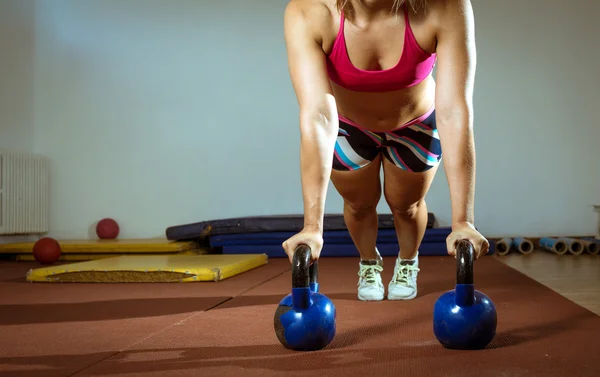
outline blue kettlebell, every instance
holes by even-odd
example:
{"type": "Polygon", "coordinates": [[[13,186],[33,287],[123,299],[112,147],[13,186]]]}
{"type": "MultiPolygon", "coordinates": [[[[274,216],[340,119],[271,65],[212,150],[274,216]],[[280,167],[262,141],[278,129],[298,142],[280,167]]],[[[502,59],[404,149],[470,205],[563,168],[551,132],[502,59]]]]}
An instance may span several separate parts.
{"type": "Polygon", "coordinates": [[[281,300],[274,316],[274,328],[278,339],[285,348],[300,351],[311,351],[323,349],[332,341],[336,333],[336,310],[332,301],[327,297],[319,292],[318,275],[318,264],[316,260],[311,266],[311,249],[305,245],[301,245],[295,250],[292,260],[292,292],[281,300]]]}
{"type": "Polygon", "coordinates": [[[475,290],[473,276],[474,252],[472,244],[467,240],[458,241],[456,252],[457,274],[456,288],[441,295],[435,303],[433,317],[433,330],[437,339],[445,348],[463,350],[475,350],[485,348],[496,335],[497,315],[495,305],[489,297],[480,291],[475,290]]]}

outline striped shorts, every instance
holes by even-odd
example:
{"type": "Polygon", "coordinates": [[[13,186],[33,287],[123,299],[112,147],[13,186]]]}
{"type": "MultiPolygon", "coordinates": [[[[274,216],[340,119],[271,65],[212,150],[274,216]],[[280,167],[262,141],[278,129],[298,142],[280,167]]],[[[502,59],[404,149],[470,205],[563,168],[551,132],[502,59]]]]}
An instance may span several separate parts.
{"type": "Polygon", "coordinates": [[[339,130],[334,152],[333,169],[345,171],[358,169],[367,165],[381,153],[396,166],[404,170],[415,172],[423,172],[437,165],[442,157],[440,141],[436,125],[435,110],[433,106],[426,114],[403,125],[395,130],[384,132],[376,132],[370,131],[343,117],[339,116],[339,130]]]}

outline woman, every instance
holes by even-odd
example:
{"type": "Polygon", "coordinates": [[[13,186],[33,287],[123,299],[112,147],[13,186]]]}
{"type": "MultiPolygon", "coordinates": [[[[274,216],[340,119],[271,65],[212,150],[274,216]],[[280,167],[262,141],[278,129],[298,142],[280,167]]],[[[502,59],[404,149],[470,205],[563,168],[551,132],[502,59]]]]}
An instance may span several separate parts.
{"type": "Polygon", "coordinates": [[[376,244],[378,226],[376,209],[382,193],[393,214],[400,249],[387,295],[389,300],[412,299],[417,295],[418,250],[426,229],[427,209],[424,199],[440,163],[442,148],[452,204],[452,231],[447,240],[448,253],[455,256],[454,246],[458,240],[467,239],[474,244],[476,259],[488,252],[489,242],[474,228],[475,157],[472,102],[476,57],[473,14],[470,0],[291,0],[286,8],[284,23],[290,75],[300,108],[302,186],[304,202],[304,229],[282,245],[290,259],[299,243],[311,246],[313,261],[318,259],[323,243],[323,220],[327,186],[330,178],[344,201],[344,218],[353,241],[360,253],[358,295],[359,300],[383,300],[386,291],[381,277],[383,266],[376,244]],[[432,76],[433,64],[437,64],[436,84],[432,76]],[[384,179],[383,184],[379,181],[382,168],[384,179]]]}

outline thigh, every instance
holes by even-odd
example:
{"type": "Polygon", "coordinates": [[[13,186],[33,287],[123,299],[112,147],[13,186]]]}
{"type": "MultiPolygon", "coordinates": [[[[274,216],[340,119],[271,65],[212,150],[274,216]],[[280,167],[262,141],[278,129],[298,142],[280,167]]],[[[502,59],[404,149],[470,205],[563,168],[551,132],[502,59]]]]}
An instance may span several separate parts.
{"type": "Polygon", "coordinates": [[[381,195],[381,184],[380,180],[382,143],[383,139],[381,135],[364,129],[348,120],[340,119],[338,136],[336,141],[331,179],[337,191],[343,198],[346,204],[357,210],[370,207],[377,204],[381,195]]]}
{"type": "Polygon", "coordinates": [[[366,130],[349,120],[345,119],[339,119],[339,129],[334,151],[333,169],[337,171],[351,171],[361,169],[370,164],[380,155],[383,147],[383,137],[379,134],[366,130]]]}
{"type": "Polygon", "coordinates": [[[371,207],[377,205],[381,195],[381,183],[380,179],[381,167],[381,155],[377,155],[369,164],[354,170],[332,170],[331,177],[332,182],[338,192],[343,198],[345,203],[358,210],[371,207]]]}
{"type": "Polygon", "coordinates": [[[442,156],[441,144],[436,124],[435,111],[432,111],[426,118],[407,125],[397,130],[386,132],[383,143],[384,153],[385,157],[396,166],[406,171],[418,173],[423,173],[438,166],[441,160],[442,156]]]}
{"type": "Polygon", "coordinates": [[[387,202],[396,210],[405,210],[422,200],[426,196],[437,171],[442,158],[441,144],[437,130],[435,116],[435,110],[424,119],[419,120],[395,131],[387,132],[385,136],[383,155],[385,156],[383,165],[384,175],[384,190],[387,202]]]}
{"type": "Polygon", "coordinates": [[[424,199],[432,183],[438,169],[438,165],[432,167],[422,172],[413,172],[401,168],[386,158],[387,159],[383,159],[384,183],[384,193],[386,200],[392,211],[409,211],[416,204],[424,199]]]}

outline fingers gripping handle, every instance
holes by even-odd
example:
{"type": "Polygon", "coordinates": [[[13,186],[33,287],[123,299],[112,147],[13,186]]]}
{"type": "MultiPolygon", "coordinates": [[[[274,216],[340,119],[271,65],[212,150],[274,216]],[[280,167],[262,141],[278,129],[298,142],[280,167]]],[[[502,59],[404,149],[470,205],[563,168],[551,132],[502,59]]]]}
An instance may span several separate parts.
{"type": "Polygon", "coordinates": [[[475,299],[474,292],[474,279],[473,275],[474,263],[474,249],[472,244],[466,240],[462,240],[457,243],[456,254],[457,273],[456,278],[456,298],[458,306],[466,306],[473,305],[475,299]]]}
{"type": "Polygon", "coordinates": [[[294,252],[292,260],[292,288],[308,288],[310,281],[309,271],[310,263],[311,251],[309,247],[305,245],[300,245],[294,252]]]}
{"type": "Polygon", "coordinates": [[[318,265],[316,261],[311,265],[311,249],[306,245],[300,245],[294,252],[292,260],[292,286],[293,306],[298,310],[307,309],[311,304],[310,293],[318,291],[318,265]]]}
{"type": "Polygon", "coordinates": [[[462,240],[457,243],[456,253],[457,273],[457,284],[473,284],[474,249],[472,244],[466,240],[462,240]]]}

